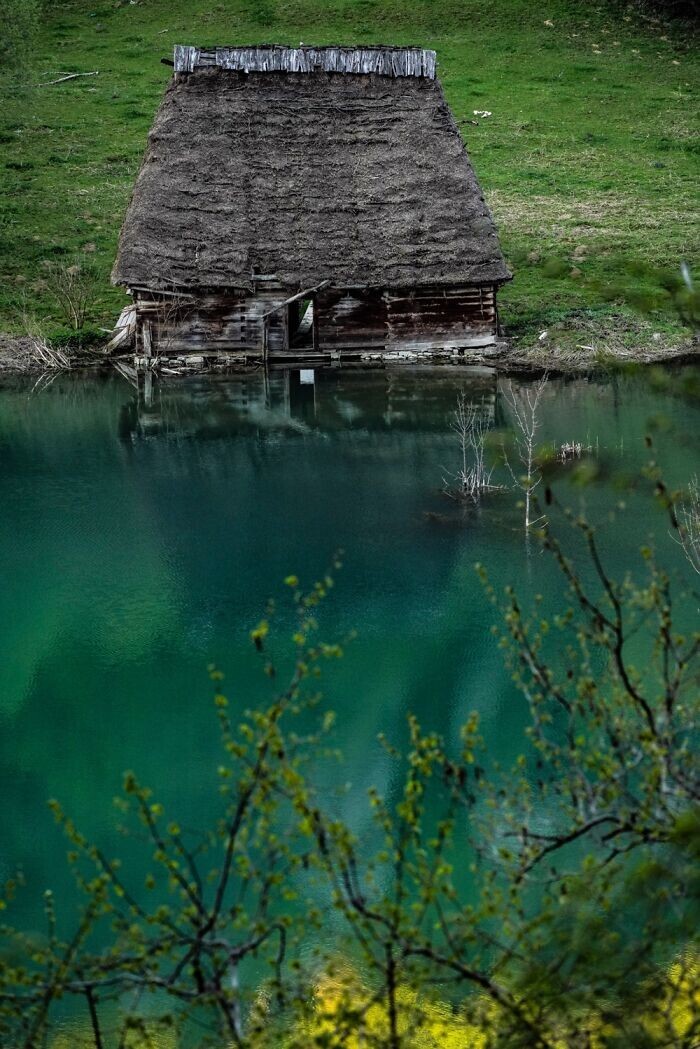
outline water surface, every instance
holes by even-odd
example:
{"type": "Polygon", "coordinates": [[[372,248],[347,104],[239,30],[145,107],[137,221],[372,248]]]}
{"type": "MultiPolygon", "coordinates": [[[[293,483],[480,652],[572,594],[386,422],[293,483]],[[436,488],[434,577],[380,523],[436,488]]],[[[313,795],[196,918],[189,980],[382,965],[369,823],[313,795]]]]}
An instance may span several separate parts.
{"type": "MultiPolygon", "coordinates": [[[[353,786],[341,806],[357,830],[366,824],[365,790],[371,783],[391,791],[391,771],[375,741],[381,730],[398,738],[408,711],[453,739],[466,712],[478,708],[492,752],[507,761],[522,747],[523,712],[489,628],[494,618],[472,567],[481,560],[498,587],[514,582],[526,597],[540,591],[548,609],[559,606],[560,582],[548,559],[525,543],[517,494],[507,489],[474,508],[462,508],[441,494],[443,478],[459,467],[459,448],[450,424],[458,392],[464,388],[494,429],[510,427],[509,410],[494,375],[446,369],[316,372],[313,383],[298,373],[177,379],[159,384],[150,406],[118,375],[66,375],[34,390],[26,378],[4,380],[0,388],[0,692],[1,878],[21,865],[28,881],[14,915],[29,927],[40,921],[42,891],[51,885],[64,909],[72,914],[70,880],[62,865],[63,843],[45,808],[47,798],[57,796],[83,829],[113,854],[136,847],[119,839],[111,801],[128,767],[150,783],[184,826],[200,827],[210,821],[218,755],[206,667],[213,660],[227,671],[230,698],[247,706],[267,693],[247,637],[269,596],[283,594],[282,580],[291,572],[310,582],[324,572],[337,548],[345,550],[345,566],[322,616],[326,638],[354,628],[358,637],[325,681],[329,704],[338,712],[336,739],[346,756],[334,775],[353,786]]],[[[550,383],[542,402],[541,441],[591,444],[601,477],[585,489],[558,482],[560,496],[601,523],[622,497],[628,506],[623,522],[607,526],[604,549],[619,573],[636,563],[638,545],[650,531],[674,568],[683,562],[646,494],[619,490],[619,473],[634,475],[649,456],[642,439],[651,426],[670,484],[684,484],[698,468],[699,408],[638,378],[550,383]]]]}

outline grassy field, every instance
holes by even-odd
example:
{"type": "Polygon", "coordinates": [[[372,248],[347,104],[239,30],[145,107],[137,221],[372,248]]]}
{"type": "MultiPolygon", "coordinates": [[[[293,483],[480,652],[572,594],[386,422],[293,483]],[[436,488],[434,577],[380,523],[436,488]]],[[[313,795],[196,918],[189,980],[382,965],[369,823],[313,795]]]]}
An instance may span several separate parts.
{"type": "Polygon", "coordinates": [[[693,213],[697,202],[699,145],[694,121],[698,69],[688,33],[588,2],[505,0],[196,0],[53,0],[47,7],[26,89],[0,98],[0,331],[20,332],[28,314],[55,338],[67,337],[67,326],[46,279],[57,266],[80,263],[96,275],[87,318],[87,328],[110,327],[124,301],[123,292],[108,285],[118,232],[154,114],[171,71],[160,63],[176,42],[204,44],[265,41],[294,43],[367,42],[414,43],[437,49],[442,80],[500,230],[503,246],[517,279],[502,293],[502,318],[509,333],[526,345],[544,329],[573,344],[669,345],[688,336],[677,309],[681,259],[691,264],[697,244],[693,213]],[[100,74],[49,86],[37,86],[66,72],[97,70],[100,74]]]}

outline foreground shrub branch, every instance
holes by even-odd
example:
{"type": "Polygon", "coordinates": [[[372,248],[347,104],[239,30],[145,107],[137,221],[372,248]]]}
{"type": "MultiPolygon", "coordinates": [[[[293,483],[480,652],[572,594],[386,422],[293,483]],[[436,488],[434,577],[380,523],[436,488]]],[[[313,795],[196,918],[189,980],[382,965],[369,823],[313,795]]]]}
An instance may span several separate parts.
{"type": "MultiPolygon", "coordinates": [[[[62,940],[51,895],[46,898],[47,934],[39,943],[6,926],[14,960],[0,974],[0,1036],[3,1045],[28,1049],[51,1043],[63,1001],[72,1000],[84,1045],[137,1047],[164,1031],[196,1045],[403,1049],[446,1044],[549,1049],[665,1044],[692,1049],[699,1037],[697,957],[692,932],[700,902],[700,779],[697,756],[700,633],[684,628],[689,612],[652,550],[641,548],[641,582],[609,573],[595,529],[560,506],[547,488],[548,518],[560,517],[581,541],[574,559],[551,522],[534,533],[557,565],[567,590],[567,605],[553,618],[543,617],[538,601],[527,611],[513,588],[496,595],[481,569],[485,590],[499,610],[497,631],[528,713],[524,754],[511,770],[494,768],[473,714],[462,726],[457,746],[409,718],[406,747],[381,739],[392,774],[388,791],[370,790],[371,829],[358,838],[326,793],[314,787],[314,765],[328,755],[333,722],[317,687],[322,664],[342,656],[343,645],[320,641],[316,612],[334,582],[327,576],[307,591],[290,575],[291,612],[279,614],[272,604],[250,635],[273,696],[234,715],[219,668],[210,667],[221,746],[215,815],[199,834],[182,829],[134,774],[127,774],[119,807],[147,842],[145,880],[90,843],[55,801],[51,806],[70,843],[69,860],[85,904],[75,933],[62,940]],[[273,659],[275,639],[288,632],[292,616],[292,653],[273,659]]],[[[652,469],[656,495],[676,532],[679,527],[679,501],[652,469]]]]}

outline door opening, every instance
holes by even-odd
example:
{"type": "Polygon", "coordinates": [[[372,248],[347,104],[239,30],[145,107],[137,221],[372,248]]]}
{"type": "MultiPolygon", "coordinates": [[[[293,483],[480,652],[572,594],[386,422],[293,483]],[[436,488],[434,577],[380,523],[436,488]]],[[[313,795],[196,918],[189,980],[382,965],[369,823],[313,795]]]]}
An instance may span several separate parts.
{"type": "Polygon", "coordinates": [[[290,347],[295,348],[314,348],[314,302],[313,297],[297,299],[295,302],[289,304],[288,324],[290,347]]]}

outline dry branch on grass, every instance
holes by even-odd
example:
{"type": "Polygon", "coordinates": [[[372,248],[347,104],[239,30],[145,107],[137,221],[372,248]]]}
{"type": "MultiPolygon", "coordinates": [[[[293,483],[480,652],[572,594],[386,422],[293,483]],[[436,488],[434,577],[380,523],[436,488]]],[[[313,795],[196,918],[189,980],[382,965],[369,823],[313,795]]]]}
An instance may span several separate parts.
{"type": "Polygon", "coordinates": [[[42,87],[49,86],[76,79],[82,77],[90,77],[99,75],[99,70],[87,72],[66,74],[56,79],[40,83],[38,86],[42,87]]]}
{"type": "Polygon", "coordinates": [[[35,370],[39,368],[50,370],[66,370],[72,367],[71,359],[64,350],[51,344],[38,320],[25,310],[22,314],[22,324],[27,336],[22,342],[24,352],[19,362],[19,370],[35,370]]]}
{"type": "Polygon", "coordinates": [[[38,336],[31,338],[32,345],[35,356],[47,369],[70,369],[72,366],[71,361],[63,351],[57,347],[52,346],[45,338],[38,336]]]}

